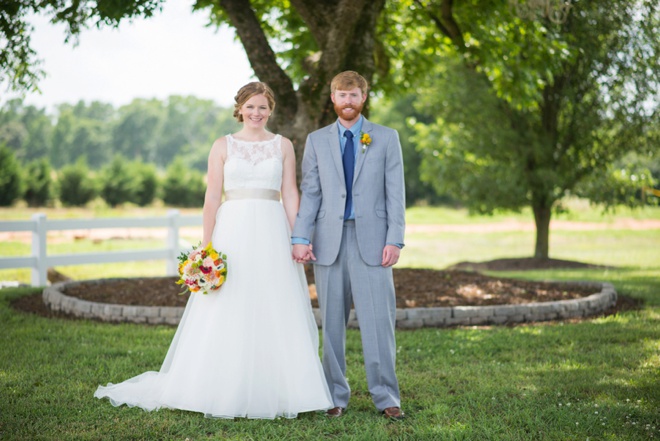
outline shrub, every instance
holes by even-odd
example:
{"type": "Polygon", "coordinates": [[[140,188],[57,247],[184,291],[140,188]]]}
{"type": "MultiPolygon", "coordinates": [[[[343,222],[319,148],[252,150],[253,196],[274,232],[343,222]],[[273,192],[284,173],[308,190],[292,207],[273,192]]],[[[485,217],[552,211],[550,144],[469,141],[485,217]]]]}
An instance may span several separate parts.
{"type": "Polygon", "coordinates": [[[203,205],[206,186],[203,175],[198,171],[187,166],[183,158],[178,157],[168,166],[163,187],[163,199],[166,205],[184,207],[202,207],[203,205]]]}
{"type": "Polygon", "coordinates": [[[131,164],[131,173],[135,180],[135,187],[132,202],[140,206],[146,206],[151,204],[154,200],[158,191],[158,178],[155,165],[137,161],[131,164]]]}
{"type": "Polygon", "coordinates": [[[23,191],[20,166],[12,150],[11,150],[3,144],[0,147],[0,206],[11,206],[21,195],[23,191]]]}
{"type": "Polygon", "coordinates": [[[75,164],[69,165],[62,168],[59,175],[59,191],[61,203],[66,206],[83,206],[97,196],[97,189],[95,180],[90,175],[90,171],[85,162],[85,158],[81,157],[75,164]]]}
{"type": "Polygon", "coordinates": [[[134,171],[129,165],[125,158],[117,154],[109,164],[101,170],[101,196],[111,207],[115,207],[120,204],[132,201],[134,198],[136,187],[136,178],[133,173],[134,171]]]}
{"type": "Polygon", "coordinates": [[[48,159],[44,158],[29,162],[26,167],[25,178],[25,183],[26,189],[23,197],[30,207],[38,207],[47,205],[53,196],[53,181],[51,175],[51,167],[48,159]]]}

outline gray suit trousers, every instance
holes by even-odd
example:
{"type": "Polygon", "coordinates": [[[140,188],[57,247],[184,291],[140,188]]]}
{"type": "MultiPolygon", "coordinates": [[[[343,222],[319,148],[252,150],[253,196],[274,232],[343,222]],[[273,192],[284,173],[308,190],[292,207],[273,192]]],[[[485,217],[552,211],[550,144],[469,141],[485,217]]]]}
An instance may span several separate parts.
{"type": "Polygon", "coordinates": [[[346,328],[352,303],[354,303],[361,334],[368,387],[375,405],[378,410],[394,406],[400,407],[400,393],[395,371],[396,346],[395,337],[396,302],[391,267],[369,266],[362,260],[358,248],[354,221],[345,221],[338,259],[330,266],[314,265],[316,286],[322,318],[323,330],[323,367],[331,395],[335,406],[346,408],[350,397],[350,389],[346,376],[345,344],[346,328]]]}

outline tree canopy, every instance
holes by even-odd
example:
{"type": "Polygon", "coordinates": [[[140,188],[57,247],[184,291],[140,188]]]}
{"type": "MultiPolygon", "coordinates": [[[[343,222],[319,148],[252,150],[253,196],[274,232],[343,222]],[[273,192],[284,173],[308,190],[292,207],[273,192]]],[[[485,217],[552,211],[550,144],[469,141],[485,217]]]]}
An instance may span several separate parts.
{"type": "MultiPolygon", "coordinates": [[[[376,26],[386,0],[274,0],[198,0],[193,7],[198,10],[208,10],[214,23],[232,25],[245,49],[249,61],[257,77],[269,84],[276,94],[278,107],[270,122],[271,128],[292,139],[300,160],[306,134],[335,118],[329,96],[329,80],[338,72],[348,69],[357,70],[371,81],[376,70],[376,26]]],[[[11,54],[0,60],[0,80],[5,79],[17,88],[34,89],[40,74],[34,53],[29,44],[30,27],[26,20],[28,13],[39,12],[47,14],[53,22],[67,23],[67,39],[74,38],[85,25],[117,25],[121,20],[141,16],[147,17],[157,12],[161,5],[162,0],[98,0],[83,2],[60,0],[35,1],[10,0],[0,8],[0,41],[4,44],[3,53],[11,54]]]]}
{"type": "Polygon", "coordinates": [[[481,9],[473,2],[466,2],[453,9],[451,1],[424,2],[412,1],[398,12],[404,32],[395,37],[436,62],[414,86],[420,98],[416,106],[435,118],[432,124],[417,123],[417,140],[426,157],[424,162],[425,178],[441,189],[457,196],[475,211],[485,213],[498,209],[518,209],[528,205],[533,209],[537,230],[535,257],[548,258],[550,217],[553,209],[561,209],[561,199],[570,194],[585,195],[598,202],[613,203],[640,201],[630,197],[644,183],[651,182],[649,170],[620,171],[616,162],[631,151],[652,156],[657,149],[658,137],[650,129],[658,126],[658,88],[660,84],[659,9],[657,2],[624,0],[607,2],[583,0],[576,3],[565,24],[556,25],[547,20],[524,21],[501,3],[487,1],[481,9]]]}
{"type": "Polygon", "coordinates": [[[31,45],[31,35],[33,28],[27,18],[32,14],[39,13],[47,14],[53,23],[62,23],[66,25],[65,41],[75,42],[81,29],[91,26],[117,26],[121,20],[137,17],[149,17],[159,10],[164,0],[105,0],[87,1],[65,0],[3,0],[0,4],[0,84],[5,83],[12,89],[33,91],[38,90],[38,82],[44,75],[38,56],[31,45]]]}
{"type": "MultiPolygon", "coordinates": [[[[360,71],[372,84],[374,90],[395,98],[411,94],[416,112],[415,139],[424,158],[421,164],[428,182],[460,198],[475,211],[487,213],[499,208],[516,209],[529,205],[534,211],[537,230],[535,257],[548,257],[549,226],[552,210],[561,209],[561,200],[572,193],[586,196],[597,202],[616,203],[634,193],[641,183],[651,183],[648,172],[640,168],[657,154],[660,38],[660,14],[657,0],[574,0],[566,22],[558,25],[543,17],[525,21],[503,0],[272,0],[197,0],[193,8],[207,11],[215,24],[233,26],[257,77],[274,88],[278,104],[270,128],[292,139],[300,161],[306,134],[335,119],[329,95],[329,80],[339,71],[350,69],[360,71]],[[639,166],[622,169],[622,163],[639,166]]],[[[8,0],[0,9],[0,44],[4,44],[0,67],[0,79],[7,78],[15,87],[29,89],[39,77],[38,66],[29,45],[28,12],[42,12],[68,25],[67,39],[73,37],[86,25],[116,25],[123,19],[156,14],[162,1],[99,0],[83,2],[60,0],[8,0]]],[[[155,131],[161,110],[142,102],[145,112],[141,127],[155,131]]],[[[88,145],[96,140],[93,122],[79,129],[77,142],[88,145]]],[[[5,138],[18,139],[25,135],[15,126],[5,138]]],[[[122,140],[122,147],[139,139],[122,140]]],[[[144,143],[145,153],[154,147],[144,143]]]]}

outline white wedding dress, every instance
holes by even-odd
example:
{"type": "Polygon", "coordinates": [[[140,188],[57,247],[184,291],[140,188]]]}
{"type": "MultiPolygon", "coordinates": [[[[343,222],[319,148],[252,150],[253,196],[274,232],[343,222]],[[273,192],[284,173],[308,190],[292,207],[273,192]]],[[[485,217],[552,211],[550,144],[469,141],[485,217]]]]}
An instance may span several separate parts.
{"type": "Polygon", "coordinates": [[[159,372],[147,372],[118,384],[99,387],[95,393],[96,398],[108,397],[113,405],[137,406],[149,411],[165,407],[200,412],[209,417],[231,418],[238,417],[257,418],[296,417],[299,412],[328,409],[333,406],[318,355],[318,330],[314,320],[302,265],[291,259],[290,230],[279,196],[282,178],[281,136],[262,142],[244,142],[227,135],[227,158],[224,168],[225,201],[218,210],[212,239],[213,247],[227,255],[228,274],[225,284],[216,292],[206,295],[198,293],[191,294],[181,321],[159,372]]]}

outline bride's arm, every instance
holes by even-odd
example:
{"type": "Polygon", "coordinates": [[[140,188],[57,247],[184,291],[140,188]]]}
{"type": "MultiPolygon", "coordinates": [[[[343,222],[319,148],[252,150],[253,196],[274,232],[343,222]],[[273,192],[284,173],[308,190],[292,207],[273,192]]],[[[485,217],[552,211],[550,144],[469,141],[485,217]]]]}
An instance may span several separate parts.
{"type": "Polygon", "coordinates": [[[283,138],[282,141],[283,163],[282,191],[282,201],[287,218],[292,230],[293,228],[299,207],[299,194],[296,179],[296,163],[294,150],[290,140],[283,138]]]}
{"type": "Polygon", "coordinates": [[[203,237],[201,245],[204,247],[211,241],[216,219],[216,213],[222,202],[223,176],[223,172],[226,155],[226,138],[222,137],[214,142],[208,158],[207,185],[203,210],[203,237]]]}

